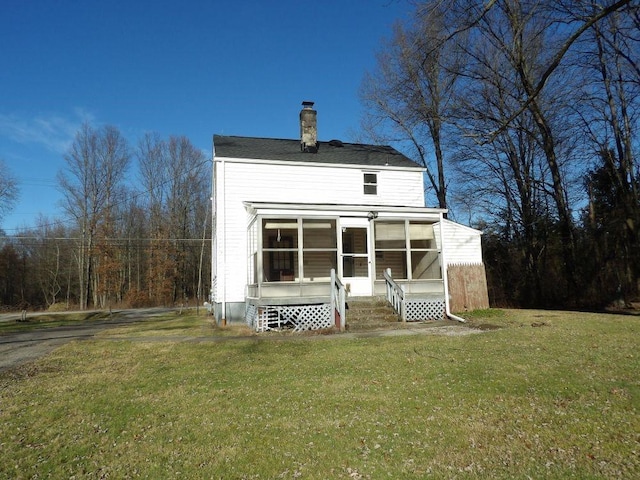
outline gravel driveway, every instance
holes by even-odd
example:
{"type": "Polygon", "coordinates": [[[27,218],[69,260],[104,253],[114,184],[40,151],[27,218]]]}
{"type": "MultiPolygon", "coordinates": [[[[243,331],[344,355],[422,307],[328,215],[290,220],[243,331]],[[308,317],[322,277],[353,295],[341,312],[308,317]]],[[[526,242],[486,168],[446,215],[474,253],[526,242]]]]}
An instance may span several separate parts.
{"type": "MultiPolygon", "coordinates": [[[[142,309],[118,311],[113,320],[104,320],[57,327],[44,328],[21,332],[9,333],[0,336],[0,372],[19,366],[46,355],[58,347],[74,340],[83,340],[92,338],[98,333],[107,329],[122,325],[140,322],[155,316],[166,313],[170,309],[158,308],[142,309]]],[[[5,314],[0,316],[0,321],[15,321],[20,318],[20,314],[5,314]]]]}

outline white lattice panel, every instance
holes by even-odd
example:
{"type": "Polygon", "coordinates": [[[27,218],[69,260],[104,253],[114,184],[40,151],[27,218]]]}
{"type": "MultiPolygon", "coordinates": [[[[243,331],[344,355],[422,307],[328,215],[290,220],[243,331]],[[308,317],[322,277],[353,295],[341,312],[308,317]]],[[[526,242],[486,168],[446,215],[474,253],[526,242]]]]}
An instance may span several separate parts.
{"type": "Polygon", "coordinates": [[[274,328],[280,327],[281,325],[279,313],[277,310],[270,307],[259,307],[257,315],[256,330],[262,332],[274,328]]]}
{"type": "Polygon", "coordinates": [[[445,303],[444,299],[432,299],[428,300],[418,300],[408,301],[405,306],[406,310],[406,317],[407,321],[438,320],[444,319],[445,311],[445,303]]]}
{"type": "Polygon", "coordinates": [[[292,306],[280,307],[282,317],[293,324],[295,331],[310,330],[316,330],[333,327],[331,304],[320,304],[318,305],[312,305],[292,306]]]}
{"type": "Polygon", "coordinates": [[[247,302],[245,310],[245,321],[250,328],[257,328],[257,315],[258,311],[256,306],[252,304],[247,302]]]}
{"type": "Polygon", "coordinates": [[[300,305],[278,306],[263,306],[257,307],[253,305],[247,306],[246,313],[246,320],[247,324],[258,332],[262,332],[273,329],[291,328],[295,331],[310,330],[315,330],[333,327],[331,304],[320,304],[318,305],[300,305]]]}

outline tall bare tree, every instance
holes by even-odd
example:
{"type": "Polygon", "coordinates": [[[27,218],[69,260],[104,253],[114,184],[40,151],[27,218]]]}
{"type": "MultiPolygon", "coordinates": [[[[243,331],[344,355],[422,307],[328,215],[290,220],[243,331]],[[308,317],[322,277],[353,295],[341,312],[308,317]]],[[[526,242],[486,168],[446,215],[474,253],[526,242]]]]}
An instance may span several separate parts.
{"type": "Polygon", "coordinates": [[[457,44],[443,41],[448,34],[447,24],[448,20],[445,4],[435,3],[417,9],[415,20],[407,26],[396,24],[392,38],[378,54],[376,72],[366,75],[361,88],[361,97],[366,108],[366,115],[362,122],[367,135],[377,141],[402,143],[406,145],[414,158],[426,168],[427,176],[440,208],[447,208],[447,181],[445,171],[445,148],[450,110],[455,93],[461,58],[457,44]]]}
{"type": "Polygon", "coordinates": [[[65,156],[66,167],[58,175],[58,180],[63,196],[63,206],[66,212],[76,223],[81,233],[77,254],[78,276],[80,285],[79,300],[81,309],[87,308],[91,295],[95,303],[99,303],[94,269],[96,265],[96,238],[100,227],[104,226],[105,220],[109,221],[110,209],[118,199],[117,194],[125,178],[129,162],[129,153],[126,141],[115,127],[109,126],[96,129],[85,123],[76,135],[74,142],[65,156]]]}
{"type": "MultiPolygon", "coordinates": [[[[579,191],[580,164],[587,149],[577,141],[575,113],[570,107],[579,103],[576,94],[580,89],[567,58],[587,36],[589,30],[614,14],[637,3],[633,0],[586,2],[539,0],[491,0],[484,2],[469,0],[419,2],[412,22],[395,28],[393,39],[382,50],[376,72],[365,78],[364,99],[367,110],[366,126],[384,131],[390,141],[409,141],[417,158],[443,158],[442,163],[436,161],[431,172],[447,170],[450,184],[439,184],[429,172],[429,183],[436,192],[446,193],[451,184],[455,185],[454,196],[447,195],[447,206],[456,209],[459,197],[475,208],[486,205],[485,214],[499,225],[512,252],[519,252],[525,277],[532,280],[523,288],[535,302],[543,296],[544,279],[550,279],[550,266],[565,273],[555,278],[556,291],[564,291],[564,301],[574,298],[578,288],[576,268],[576,217],[572,206],[579,191]],[[414,140],[422,133],[434,139],[434,118],[439,118],[446,127],[438,142],[427,143],[414,140]],[[451,85],[445,89],[444,102],[434,102],[434,85],[451,85]],[[462,168],[454,171],[450,163],[460,159],[462,168]],[[435,109],[411,108],[424,105],[426,98],[435,109]],[[423,19],[429,19],[426,29],[416,28],[423,19]],[[447,145],[445,156],[439,152],[438,143],[447,145]],[[430,114],[420,116],[416,110],[430,114]]],[[[636,57],[629,54],[625,57],[631,65],[636,57]]],[[[631,23],[640,17],[631,15],[631,23]]]]}
{"type": "MultiPolygon", "coordinates": [[[[553,60],[553,53],[564,40],[554,29],[555,16],[551,15],[543,2],[527,2],[523,0],[495,1],[490,11],[482,13],[478,6],[476,16],[480,18],[473,29],[472,40],[464,47],[469,61],[465,67],[465,83],[467,95],[459,100],[458,113],[466,135],[470,135],[477,143],[477,154],[482,157],[482,150],[490,146],[492,151],[498,149],[502,154],[495,159],[504,158],[516,196],[522,209],[521,223],[515,232],[521,232],[525,254],[525,272],[530,273],[536,287],[533,291],[539,291],[540,281],[536,253],[541,247],[539,234],[543,234],[547,219],[554,218],[561,238],[559,244],[563,252],[564,277],[567,288],[566,295],[570,299],[575,291],[575,246],[573,216],[570,206],[568,191],[571,155],[562,155],[568,151],[562,148],[562,141],[568,126],[558,120],[563,117],[565,91],[559,83],[550,82],[543,92],[535,92],[538,79],[553,60]],[[548,208],[546,198],[552,199],[553,211],[548,208]],[[543,227],[542,231],[536,232],[536,227],[543,227]]],[[[510,213],[519,211],[511,208],[510,213]]]]}
{"type": "Polygon", "coordinates": [[[30,265],[30,278],[38,283],[46,308],[61,302],[67,286],[72,255],[70,243],[67,239],[71,234],[60,221],[40,216],[34,228],[21,232],[21,236],[25,237],[24,244],[25,250],[28,254],[30,265]]]}
{"type": "Polygon", "coordinates": [[[592,80],[582,88],[582,102],[587,108],[578,109],[584,131],[593,151],[594,167],[586,177],[590,206],[587,226],[597,268],[589,277],[594,280],[591,288],[600,292],[615,289],[620,297],[628,299],[638,293],[637,279],[640,274],[640,226],[640,163],[636,158],[635,146],[639,138],[640,106],[640,70],[637,65],[640,58],[640,26],[638,22],[640,7],[629,7],[623,11],[610,16],[590,29],[582,47],[581,54],[573,60],[582,67],[584,76],[592,80]]]}
{"type": "Polygon", "coordinates": [[[203,153],[192,145],[186,137],[172,136],[166,141],[155,135],[149,134],[140,141],[137,152],[142,184],[148,193],[148,210],[150,214],[150,241],[146,256],[149,262],[147,283],[149,296],[154,302],[170,303],[181,302],[197,294],[199,253],[199,242],[195,240],[200,237],[203,223],[207,220],[205,211],[209,196],[208,182],[210,165],[203,153]]]}
{"type": "Polygon", "coordinates": [[[17,179],[9,169],[7,165],[0,158],[0,223],[6,213],[11,210],[17,199],[18,195],[17,179]]]}

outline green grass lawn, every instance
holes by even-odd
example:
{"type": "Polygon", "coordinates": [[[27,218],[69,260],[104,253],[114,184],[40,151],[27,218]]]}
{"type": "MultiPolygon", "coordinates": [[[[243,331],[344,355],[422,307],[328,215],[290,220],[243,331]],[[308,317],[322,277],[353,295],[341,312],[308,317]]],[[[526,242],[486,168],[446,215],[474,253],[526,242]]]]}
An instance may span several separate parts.
{"type": "Polygon", "coordinates": [[[469,315],[470,324],[484,328],[483,334],[459,336],[423,335],[363,338],[341,335],[314,337],[249,336],[228,341],[207,341],[208,337],[246,335],[244,329],[214,329],[205,317],[169,319],[121,329],[96,340],[73,343],[20,370],[0,374],[0,478],[223,478],[227,479],[326,478],[640,478],[640,317],[559,312],[490,310],[469,315]],[[205,341],[157,340],[163,328],[205,341]]]}

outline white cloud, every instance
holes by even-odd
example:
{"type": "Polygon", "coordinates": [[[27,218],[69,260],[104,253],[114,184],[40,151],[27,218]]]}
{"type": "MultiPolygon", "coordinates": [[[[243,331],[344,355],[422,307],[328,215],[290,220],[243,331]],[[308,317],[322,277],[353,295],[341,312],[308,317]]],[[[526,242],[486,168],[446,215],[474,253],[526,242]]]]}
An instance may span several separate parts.
{"type": "Polygon", "coordinates": [[[14,114],[6,114],[0,113],[0,136],[4,137],[18,143],[25,144],[35,143],[43,146],[50,151],[56,153],[65,153],[72,143],[76,133],[84,122],[92,122],[94,118],[90,113],[80,109],[75,109],[72,115],[66,116],[57,114],[41,115],[31,118],[24,117],[14,114]]]}

